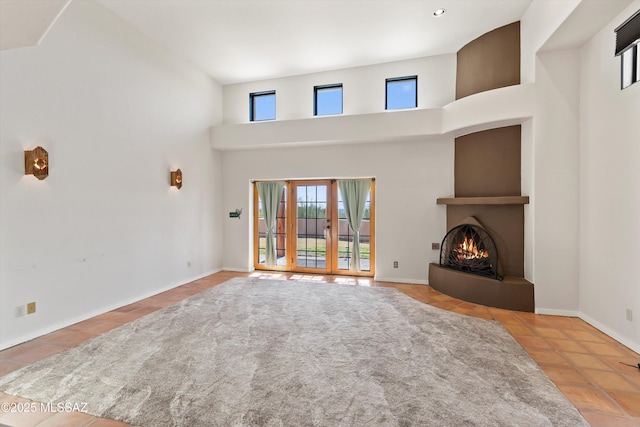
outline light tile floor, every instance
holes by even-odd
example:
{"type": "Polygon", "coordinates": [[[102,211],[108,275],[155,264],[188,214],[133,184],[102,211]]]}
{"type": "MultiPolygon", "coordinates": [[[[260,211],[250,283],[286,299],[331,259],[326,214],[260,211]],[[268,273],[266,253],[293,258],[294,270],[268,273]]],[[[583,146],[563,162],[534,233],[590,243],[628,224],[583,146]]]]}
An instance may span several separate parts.
{"type": "MultiPolygon", "coordinates": [[[[523,347],[564,394],[573,403],[592,426],[640,426],[640,369],[623,365],[620,361],[636,366],[640,361],[639,355],[578,318],[549,316],[491,308],[462,301],[439,293],[428,286],[377,282],[372,279],[340,276],[324,276],[289,273],[245,273],[221,272],[73,325],[0,352],[0,376],[72,347],[86,340],[235,277],[249,276],[268,279],[313,281],[320,283],[336,283],[363,286],[379,286],[394,287],[422,302],[453,312],[500,322],[523,347]]],[[[56,412],[41,410],[40,403],[0,393],[0,424],[16,427],[78,427],[82,426],[101,427],[129,426],[122,422],[98,418],[84,413],[74,412],[56,412]],[[15,409],[26,404],[30,408],[37,408],[35,412],[24,413],[6,412],[4,403],[15,409]]]]}

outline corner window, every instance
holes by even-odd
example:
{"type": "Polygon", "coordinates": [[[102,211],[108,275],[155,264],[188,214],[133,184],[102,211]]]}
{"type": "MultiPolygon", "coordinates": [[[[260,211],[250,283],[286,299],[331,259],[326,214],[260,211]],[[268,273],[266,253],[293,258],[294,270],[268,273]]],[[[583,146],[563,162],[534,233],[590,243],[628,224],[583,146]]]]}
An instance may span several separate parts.
{"type": "Polygon", "coordinates": [[[638,52],[638,44],[637,44],[627,49],[624,53],[621,54],[621,88],[624,89],[639,81],[640,79],[640,56],[638,52]]]}
{"type": "Polygon", "coordinates": [[[640,43],[640,9],[614,30],[616,37],[615,56],[621,56],[621,89],[624,89],[639,81],[640,81],[640,55],[638,51],[638,46],[640,43]]]}
{"type": "Polygon", "coordinates": [[[640,81],[640,49],[639,45],[637,45],[635,46],[636,54],[635,52],[636,60],[636,77],[635,81],[637,82],[640,81]]]}
{"type": "Polygon", "coordinates": [[[330,84],[332,85],[314,86],[314,115],[318,116],[321,115],[333,115],[342,114],[343,110],[343,89],[342,84],[330,84]]]}
{"type": "Polygon", "coordinates": [[[276,116],[276,91],[267,91],[265,92],[250,93],[250,121],[254,121],[275,120],[276,116]]]}
{"type": "Polygon", "coordinates": [[[405,77],[399,77],[386,79],[386,85],[385,108],[387,110],[411,108],[417,107],[417,76],[409,76],[405,77]]]}

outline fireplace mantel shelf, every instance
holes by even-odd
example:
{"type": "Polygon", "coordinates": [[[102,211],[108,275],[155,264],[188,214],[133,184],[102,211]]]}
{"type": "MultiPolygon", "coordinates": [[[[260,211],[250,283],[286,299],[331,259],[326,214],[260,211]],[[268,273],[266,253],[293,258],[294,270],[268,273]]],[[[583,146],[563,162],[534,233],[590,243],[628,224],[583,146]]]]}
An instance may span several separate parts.
{"type": "Polygon", "coordinates": [[[529,196],[493,196],[491,197],[464,197],[442,198],[438,198],[436,202],[440,205],[523,205],[529,203],[529,196]]]}

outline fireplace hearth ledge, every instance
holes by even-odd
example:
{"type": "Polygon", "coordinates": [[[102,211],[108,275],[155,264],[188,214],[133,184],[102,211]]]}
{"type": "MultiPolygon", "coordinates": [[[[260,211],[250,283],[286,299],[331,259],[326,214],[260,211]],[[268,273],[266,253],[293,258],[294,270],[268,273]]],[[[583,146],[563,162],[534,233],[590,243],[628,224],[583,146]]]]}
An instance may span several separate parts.
{"type": "Polygon", "coordinates": [[[518,311],[533,312],[535,308],[534,299],[534,285],[525,279],[520,277],[507,276],[502,280],[498,280],[454,270],[431,263],[429,267],[429,285],[434,289],[446,295],[466,301],[492,307],[518,311]]]}

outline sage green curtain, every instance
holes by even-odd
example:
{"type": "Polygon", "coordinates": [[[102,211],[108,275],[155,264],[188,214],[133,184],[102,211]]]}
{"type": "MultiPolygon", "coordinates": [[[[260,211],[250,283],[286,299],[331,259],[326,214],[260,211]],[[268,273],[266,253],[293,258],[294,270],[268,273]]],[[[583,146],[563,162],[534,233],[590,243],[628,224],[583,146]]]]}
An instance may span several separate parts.
{"type": "Polygon", "coordinates": [[[262,202],[262,206],[267,230],[266,235],[266,260],[265,264],[268,268],[277,266],[277,261],[275,235],[276,221],[278,207],[281,201],[285,182],[275,181],[273,182],[256,182],[259,196],[262,202]]]}
{"type": "Polygon", "coordinates": [[[361,271],[360,258],[360,228],[364,214],[366,201],[371,185],[371,179],[356,179],[354,180],[338,180],[338,185],[342,198],[348,223],[350,228],[354,235],[353,250],[349,269],[352,271],[361,271]]]}

